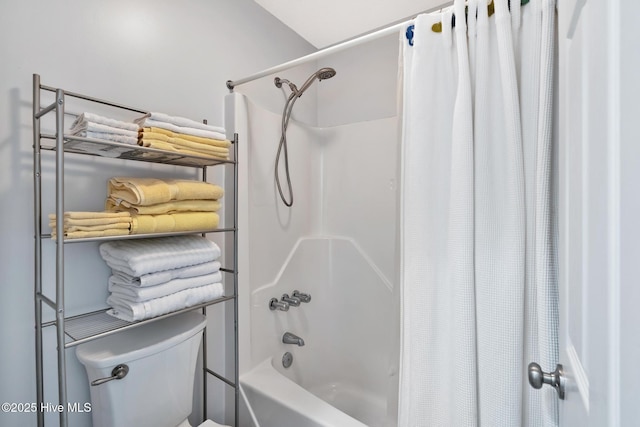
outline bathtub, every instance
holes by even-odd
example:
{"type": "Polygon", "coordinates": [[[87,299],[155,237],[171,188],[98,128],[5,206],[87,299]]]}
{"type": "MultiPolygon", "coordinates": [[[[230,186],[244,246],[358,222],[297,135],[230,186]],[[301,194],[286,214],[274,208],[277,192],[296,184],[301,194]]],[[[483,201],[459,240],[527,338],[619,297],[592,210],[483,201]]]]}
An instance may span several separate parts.
{"type": "Polygon", "coordinates": [[[279,372],[276,367],[279,362],[274,358],[266,360],[241,378],[241,385],[244,397],[250,402],[254,422],[261,427],[361,427],[388,426],[392,424],[383,421],[387,415],[385,402],[352,384],[347,384],[342,381],[332,381],[328,378],[326,383],[310,385],[308,390],[279,372]]]}
{"type": "Polygon", "coordinates": [[[252,297],[252,352],[255,360],[254,367],[240,376],[241,389],[253,423],[260,427],[395,427],[395,407],[397,400],[396,372],[397,361],[393,339],[396,325],[393,320],[392,289],[353,240],[339,237],[327,238],[304,238],[298,242],[276,281],[255,291],[252,297]],[[295,289],[312,294],[312,300],[286,312],[268,310],[269,299],[295,289]],[[305,340],[304,346],[281,343],[284,332],[292,332],[305,340]],[[293,357],[293,364],[288,368],[283,367],[282,358],[288,351],[293,357]]]}

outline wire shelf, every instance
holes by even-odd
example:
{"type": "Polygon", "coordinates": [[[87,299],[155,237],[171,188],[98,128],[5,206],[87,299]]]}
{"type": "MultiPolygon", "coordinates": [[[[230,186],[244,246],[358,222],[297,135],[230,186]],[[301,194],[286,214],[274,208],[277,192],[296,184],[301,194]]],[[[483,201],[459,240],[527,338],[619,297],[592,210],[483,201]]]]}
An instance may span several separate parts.
{"type": "MultiPolygon", "coordinates": [[[[64,152],[102,157],[157,163],[201,168],[207,166],[213,166],[221,164],[233,164],[235,161],[205,156],[192,155],[167,151],[153,148],[121,143],[105,140],[65,135],[64,152]]],[[[56,151],[55,145],[42,145],[41,150],[56,151]]],[[[47,134],[42,134],[41,137],[45,139],[55,139],[55,135],[47,134]]]]}
{"type": "MultiPolygon", "coordinates": [[[[234,299],[234,296],[225,296],[213,300],[159,316],[144,320],[135,322],[129,322],[112,316],[108,314],[106,309],[71,317],[65,319],[65,333],[69,339],[65,342],[65,348],[73,347],[79,344],[110,335],[119,331],[133,328],[159,320],[168,317],[174,316],[184,312],[201,309],[205,307],[234,299]]],[[[42,326],[51,326],[56,323],[53,321],[42,326]]]]}

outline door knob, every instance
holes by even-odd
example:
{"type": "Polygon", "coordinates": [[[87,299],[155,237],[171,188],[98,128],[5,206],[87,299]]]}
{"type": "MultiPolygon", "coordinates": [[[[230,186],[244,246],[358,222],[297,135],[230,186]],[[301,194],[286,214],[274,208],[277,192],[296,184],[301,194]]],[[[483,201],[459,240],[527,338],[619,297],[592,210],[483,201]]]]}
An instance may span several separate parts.
{"type": "Polygon", "coordinates": [[[561,364],[557,364],[555,371],[550,373],[545,373],[537,363],[533,362],[528,365],[528,378],[531,386],[536,389],[540,389],[544,384],[548,384],[554,387],[558,393],[559,399],[564,400],[565,384],[566,380],[563,373],[563,368],[561,364]]]}

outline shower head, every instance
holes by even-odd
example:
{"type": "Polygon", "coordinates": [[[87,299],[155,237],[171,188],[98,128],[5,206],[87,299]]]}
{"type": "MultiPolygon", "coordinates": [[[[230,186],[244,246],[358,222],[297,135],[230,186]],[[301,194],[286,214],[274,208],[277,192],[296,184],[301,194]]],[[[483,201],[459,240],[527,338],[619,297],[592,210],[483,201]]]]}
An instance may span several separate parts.
{"type": "Polygon", "coordinates": [[[332,68],[326,67],[328,68],[322,68],[318,71],[316,73],[318,77],[319,80],[323,80],[331,78],[336,75],[336,71],[332,68]]]}
{"type": "Polygon", "coordinates": [[[296,85],[286,79],[282,79],[279,77],[275,77],[274,83],[277,88],[281,88],[283,84],[287,84],[295,97],[300,97],[311,85],[315,80],[315,79],[322,80],[328,79],[336,75],[336,71],[332,68],[326,67],[327,68],[322,68],[310,76],[304,83],[299,90],[296,85]]]}
{"type": "Polygon", "coordinates": [[[332,68],[322,68],[314,73],[309,77],[298,91],[296,96],[300,97],[305,90],[309,88],[316,78],[322,80],[328,79],[336,75],[336,71],[332,68]]]}

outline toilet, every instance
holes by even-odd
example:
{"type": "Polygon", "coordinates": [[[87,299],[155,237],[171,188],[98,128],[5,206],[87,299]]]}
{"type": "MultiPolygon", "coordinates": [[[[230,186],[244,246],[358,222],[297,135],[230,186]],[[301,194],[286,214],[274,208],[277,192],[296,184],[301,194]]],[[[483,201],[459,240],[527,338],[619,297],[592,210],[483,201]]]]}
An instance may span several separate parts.
{"type": "MultiPolygon", "coordinates": [[[[125,426],[148,427],[192,427],[187,418],[192,412],[195,371],[203,329],[206,324],[206,317],[199,312],[187,312],[78,345],[76,354],[80,362],[85,366],[90,385],[94,381],[113,377],[112,371],[119,365],[126,365],[129,371],[121,378],[90,386],[92,406],[93,427],[120,427],[125,426]]],[[[212,427],[220,425],[208,419],[197,427],[212,427]]],[[[119,368],[121,372],[127,368],[119,368]]]]}

